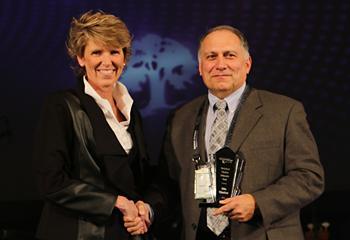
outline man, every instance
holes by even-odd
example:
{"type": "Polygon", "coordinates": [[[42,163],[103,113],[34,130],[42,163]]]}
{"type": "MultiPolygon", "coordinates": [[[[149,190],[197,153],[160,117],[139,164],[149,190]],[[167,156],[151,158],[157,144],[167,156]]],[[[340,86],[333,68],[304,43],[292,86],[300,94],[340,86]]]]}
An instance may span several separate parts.
{"type": "MultiPolygon", "coordinates": [[[[323,169],[320,163],[316,144],[308,125],[302,104],[296,100],[269,92],[247,87],[246,80],[252,64],[247,41],[240,31],[230,26],[219,26],[209,30],[201,39],[198,54],[199,72],[208,90],[208,95],[202,96],[186,104],[175,111],[169,121],[160,164],[163,177],[167,176],[170,183],[178,186],[181,200],[182,230],[181,237],[186,240],[203,239],[232,239],[257,240],[304,239],[299,217],[300,209],[318,197],[324,189],[323,169]],[[200,208],[198,204],[202,200],[198,195],[199,188],[209,183],[203,182],[197,170],[201,169],[192,160],[197,148],[201,159],[205,162],[203,166],[210,166],[209,162],[215,163],[215,153],[225,145],[245,159],[244,173],[241,184],[241,195],[226,198],[220,202],[220,208],[200,208]],[[213,150],[212,146],[217,130],[215,130],[219,116],[219,111],[223,112],[225,129],[223,133],[224,137],[231,136],[213,150]],[[223,230],[215,227],[215,218],[223,220],[223,230]],[[224,107],[220,108],[215,103],[220,100],[224,100],[224,107]],[[207,226],[211,221],[211,227],[207,226]]],[[[174,188],[169,185],[168,204],[176,204],[174,188]]]]}

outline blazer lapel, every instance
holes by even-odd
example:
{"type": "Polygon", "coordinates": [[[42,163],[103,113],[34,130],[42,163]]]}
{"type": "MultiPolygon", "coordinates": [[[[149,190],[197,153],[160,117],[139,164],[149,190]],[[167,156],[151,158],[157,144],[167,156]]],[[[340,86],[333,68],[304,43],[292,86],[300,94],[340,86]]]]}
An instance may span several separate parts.
{"type": "Polygon", "coordinates": [[[246,138],[262,116],[262,114],[259,110],[262,104],[255,89],[252,89],[248,97],[244,103],[239,113],[238,119],[234,130],[231,143],[229,145],[233,151],[238,151],[241,146],[246,138]]]}
{"type": "Polygon", "coordinates": [[[82,80],[81,80],[78,87],[77,94],[81,101],[82,108],[85,110],[91,122],[93,129],[96,145],[96,153],[99,155],[126,155],[125,151],[119,142],[116,138],[113,131],[108,124],[106,120],[102,111],[92,97],[84,93],[84,86],[82,80]]]}
{"type": "Polygon", "coordinates": [[[108,188],[112,187],[122,194],[132,199],[136,199],[137,195],[135,189],[134,175],[130,166],[129,157],[115,136],[113,131],[108,124],[102,111],[92,97],[84,93],[83,88],[83,83],[81,83],[80,88],[78,88],[77,94],[81,101],[82,107],[87,114],[92,124],[96,145],[96,152],[97,156],[96,163],[101,166],[104,175],[108,181],[108,188]]]}
{"type": "Polygon", "coordinates": [[[142,128],[142,119],[140,114],[134,104],[132,105],[130,116],[130,121],[129,126],[127,130],[130,134],[132,138],[133,144],[133,148],[135,148],[138,150],[139,158],[142,159],[148,159],[148,154],[146,149],[146,145],[144,141],[144,136],[142,128]]]}

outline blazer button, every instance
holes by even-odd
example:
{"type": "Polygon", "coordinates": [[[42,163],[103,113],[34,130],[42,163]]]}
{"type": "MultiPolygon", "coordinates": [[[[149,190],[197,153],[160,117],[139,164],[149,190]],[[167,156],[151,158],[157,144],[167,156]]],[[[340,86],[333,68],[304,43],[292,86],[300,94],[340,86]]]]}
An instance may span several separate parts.
{"type": "Polygon", "coordinates": [[[196,230],[197,226],[195,223],[192,223],[191,225],[193,230],[196,230]]]}

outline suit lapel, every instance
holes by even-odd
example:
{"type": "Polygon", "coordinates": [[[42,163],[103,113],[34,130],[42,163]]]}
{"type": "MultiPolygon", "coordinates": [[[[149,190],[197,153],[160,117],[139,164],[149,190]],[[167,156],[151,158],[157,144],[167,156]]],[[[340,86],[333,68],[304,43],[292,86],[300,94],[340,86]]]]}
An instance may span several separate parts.
{"type": "MultiPolygon", "coordinates": [[[[200,108],[203,106],[201,115],[199,116],[200,118],[198,146],[199,146],[199,153],[202,160],[206,160],[205,139],[205,126],[207,109],[208,107],[207,99],[206,95],[203,99],[199,100],[198,104],[189,114],[187,120],[189,121],[184,124],[186,125],[181,126],[181,132],[186,133],[181,136],[182,138],[177,139],[180,141],[179,145],[183,146],[186,152],[184,156],[187,156],[185,161],[182,165],[184,166],[183,171],[185,172],[183,176],[188,176],[187,181],[194,182],[194,177],[195,165],[192,161],[193,156],[194,152],[193,147],[193,135],[195,127],[198,114],[200,114],[200,108]],[[188,162],[188,161],[190,161],[190,166],[188,162]]],[[[188,185],[192,187],[188,196],[192,196],[191,193],[193,193],[193,185],[188,185]]]]}
{"type": "Polygon", "coordinates": [[[185,132],[187,132],[190,128],[192,131],[185,135],[189,138],[186,140],[179,140],[187,142],[188,147],[185,148],[188,149],[186,156],[187,161],[191,161],[189,166],[187,162],[183,164],[184,168],[182,170],[186,180],[185,181],[181,181],[183,185],[182,184],[183,193],[187,200],[186,204],[189,204],[185,207],[192,213],[190,217],[191,218],[190,222],[199,222],[200,210],[197,201],[194,201],[194,184],[188,184],[190,183],[194,183],[195,173],[195,168],[194,164],[191,160],[193,155],[193,132],[196,122],[198,114],[200,114],[199,136],[198,143],[200,154],[201,159],[206,161],[207,157],[206,155],[205,142],[205,133],[206,119],[208,107],[208,99],[206,94],[198,102],[198,103],[189,114],[188,119],[188,123],[185,123],[185,132]],[[199,112],[202,106],[202,113],[199,112]]]}
{"type": "Polygon", "coordinates": [[[205,144],[205,139],[206,125],[207,113],[209,105],[209,102],[207,96],[201,104],[201,106],[203,106],[202,112],[200,117],[199,136],[199,143],[198,143],[200,151],[200,155],[202,160],[207,160],[207,154],[205,144]]]}
{"type": "MultiPolygon", "coordinates": [[[[244,141],[246,139],[250,132],[258,122],[262,116],[261,110],[259,110],[262,104],[259,98],[258,93],[255,89],[252,89],[248,97],[241,108],[233,134],[231,144],[230,142],[229,147],[234,151],[240,148],[244,141]]],[[[203,108],[201,116],[200,124],[199,129],[199,138],[200,154],[202,159],[206,159],[207,155],[205,145],[205,138],[206,120],[209,103],[207,98],[204,98],[201,104],[203,104],[203,108]]]]}
{"type": "Polygon", "coordinates": [[[262,114],[259,109],[262,105],[262,104],[255,89],[252,89],[248,97],[242,106],[241,110],[240,110],[236,125],[233,134],[231,143],[229,145],[232,150],[237,151],[241,146],[246,138],[262,116],[262,114]]]}

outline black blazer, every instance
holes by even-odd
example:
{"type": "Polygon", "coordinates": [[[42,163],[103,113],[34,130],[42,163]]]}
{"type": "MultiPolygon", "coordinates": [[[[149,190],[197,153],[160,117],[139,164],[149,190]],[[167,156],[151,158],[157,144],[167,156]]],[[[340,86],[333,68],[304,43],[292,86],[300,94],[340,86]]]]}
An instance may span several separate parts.
{"type": "Polygon", "coordinates": [[[135,201],[141,199],[148,179],[146,175],[149,170],[149,160],[146,152],[141,123],[141,118],[139,113],[133,105],[131,112],[131,121],[128,129],[133,141],[133,147],[130,154],[126,153],[106,121],[102,111],[91,96],[85,94],[82,80],[80,81],[77,88],[74,92],[80,101],[82,110],[87,116],[92,126],[95,143],[92,153],[92,157],[101,174],[99,179],[103,184],[103,189],[97,183],[84,181],[78,176],[84,170],[76,161],[84,161],[80,155],[75,133],[73,127],[72,117],[64,98],[65,92],[58,92],[48,97],[44,105],[37,132],[34,147],[34,158],[39,190],[45,200],[43,211],[37,231],[37,238],[42,239],[77,239],[81,221],[88,223],[88,227],[101,226],[105,227],[104,239],[128,239],[129,235],[123,225],[122,214],[114,206],[117,196],[122,195],[135,201]]]}

